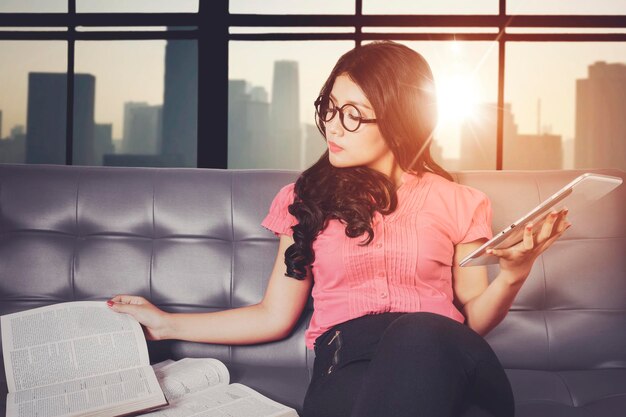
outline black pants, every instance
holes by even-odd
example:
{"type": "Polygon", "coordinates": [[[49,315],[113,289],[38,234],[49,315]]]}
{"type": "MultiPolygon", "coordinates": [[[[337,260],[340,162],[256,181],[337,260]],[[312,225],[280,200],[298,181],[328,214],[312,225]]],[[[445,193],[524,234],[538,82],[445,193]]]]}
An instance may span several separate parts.
{"type": "Polygon", "coordinates": [[[483,417],[509,417],[514,415],[514,404],[511,386],[499,360],[485,339],[465,325],[442,315],[425,312],[412,313],[388,313],[364,316],[338,325],[318,337],[315,343],[315,358],[313,376],[304,400],[303,417],[483,417]]]}

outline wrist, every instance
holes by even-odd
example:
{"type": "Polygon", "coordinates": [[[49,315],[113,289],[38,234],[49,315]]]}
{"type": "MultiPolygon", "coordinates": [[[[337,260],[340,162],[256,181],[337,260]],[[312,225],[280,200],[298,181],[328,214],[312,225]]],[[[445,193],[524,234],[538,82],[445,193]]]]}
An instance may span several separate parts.
{"type": "Polygon", "coordinates": [[[160,340],[173,339],[177,338],[175,336],[176,333],[175,328],[175,314],[166,312],[162,312],[161,315],[161,321],[160,319],[161,324],[158,330],[158,339],[160,340]]]}
{"type": "Polygon", "coordinates": [[[529,273],[527,272],[514,271],[505,269],[501,269],[499,277],[508,285],[511,286],[521,286],[529,276],[529,273]]]}

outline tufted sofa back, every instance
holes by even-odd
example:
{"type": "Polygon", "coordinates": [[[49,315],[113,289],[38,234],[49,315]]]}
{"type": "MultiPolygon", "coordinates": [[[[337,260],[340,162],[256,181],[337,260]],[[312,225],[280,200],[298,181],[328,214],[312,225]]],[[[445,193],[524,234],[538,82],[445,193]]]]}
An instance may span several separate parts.
{"type": "MultiPolygon", "coordinates": [[[[254,304],[262,299],[279,241],[260,224],[279,188],[297,178],[297,171],[95,167],[30,165],[0,165],[0,314],[71,300],[104,300],[118,293],[142,295],[169,312],[214,311],[254,304]]],[[[486,337],[506,368],[552,370],[626,368],[626,186],[622,186],[586,210],[570,215],[574,226],[538,260],[506,319],[486,337]]],[[[506,225],[584,171],[473,171],[453,173],[458,182],[483,190],[492,199],[494,233],[506,225]]],[[[151,360],[200,356],[218,358],[235,367],[264,366],[299,369],[306,374],[312,367],[312,353],[305,348],[303,334],[311,315],[311,303],[292,334],[283,341],[253,346],[223,346],[174,341],[150,343],[151,360]]],[[[625,173],[617,170],[590,170],[624,178],[625,173]]],[[[489,266],[490,280],[496,276],[497,267],[489,266]]]]}

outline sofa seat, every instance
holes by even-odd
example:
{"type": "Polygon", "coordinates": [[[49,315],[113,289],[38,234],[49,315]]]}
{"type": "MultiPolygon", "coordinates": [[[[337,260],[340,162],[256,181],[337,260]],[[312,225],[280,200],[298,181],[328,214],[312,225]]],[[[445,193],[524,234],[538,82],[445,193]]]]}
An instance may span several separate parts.
{"type": "Polygon", "coordinates": [[[505,370],[513,387],[516,404],[516,417],[593,417],[597,416],[610,417],[622,417],[626,415],[626,369],[614,369],[551,371],[511,369],[505,370]]]}
{"type": "MultiPolygon", "coordinates": [[[[118,293],[140,294],[168,312],[211,312],[254,304],[262,299],[278,248],[278,239],[260,224],[278,190],[298,177],[299,172],[283,170],[232,170],[176,168],[138,168],[0,164],[0,315],[65,301],[80,300],[105,300],[118,293]]],[[[587,209],[569,217],[574,225],[535,264],[504,320],[485,337],[509,375],[515,398],[518,417],[626,417],[626,189],[623,185],[587,209]]],[[[300,410],[313,367],[314,353],[305,347],[304,337],[313,309],[311,300],[290,336],[280,341],[250,346],[227,346],[176,341],[148,342],[151,362],[188,357],[212,357],[223,361],[231,372],[231,382],[243,383],[278,401],[300,410]]],[[[493,204],[493,231],[502,229],[584,171],[626,177],[622,170],[590,170],[528,171],[465,171],[452,173],[457,182],[485,191],[493,204]]],[[[0,378],[0,415],[5,409],[6,386],[3,368],[0,378]]],[[[497,266],[488,266],[489,280],[495,279],[497,266]]]]}

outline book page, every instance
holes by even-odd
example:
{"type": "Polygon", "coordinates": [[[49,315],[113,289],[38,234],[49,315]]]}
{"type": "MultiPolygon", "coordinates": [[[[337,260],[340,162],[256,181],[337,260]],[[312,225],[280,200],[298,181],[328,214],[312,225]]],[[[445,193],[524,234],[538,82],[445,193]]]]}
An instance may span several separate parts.
{"type": "Polygon", "coordinates": [[[299,417],[295,410],[272,400],[244,385],[235,383],[230,385],[217,385],[197,393],[186,396],[164,409],[143,415],[153,417],[299,417]]]}
{"type": "Polygon", "coordinates": [[[178,361],[162,366],[158,366],[155,372],[160,385],[167,399],[170,404],[182,398],[187,395],[195,393],[216,385],[229,383],[230,376],[227,368],[221,361],[211,358],[185,358],[178,361]]]}
{"type": "Polygon", "coordinates": [[[75,416],[95,413],[101,416],[111,416],[152,409],[167,404],[153,370],[150,366],[146,342],[140,324],[130,316],[113,312],[101,301],[88,302],[67,302],[2,316],[1,323],[4,362],[9,392],[7,396],[7,417],[50,416],[75,416]]]}
{"type": "Polygon", "coordinates": [[[142,366],[149,366],[149,359],[145,337],[139,323],[129,315],[112,312],[103,301],[84,302],[82,301],[57,304],[1,316],[2,343],[6,376],[9,393],[57,384],[142,366]]]}
{"type": "Polygon", "coordinates": [[[153,371],[149,366],[136,368],[112,372],[101,375],[29,389],[7,394],[6,417],[59,416],[67,417],[83,415],[87,412],[101,416],[111,416],[123,414],[124,410],[131,411],[150,409],[164,404],[163,395],[153,371]]]}

